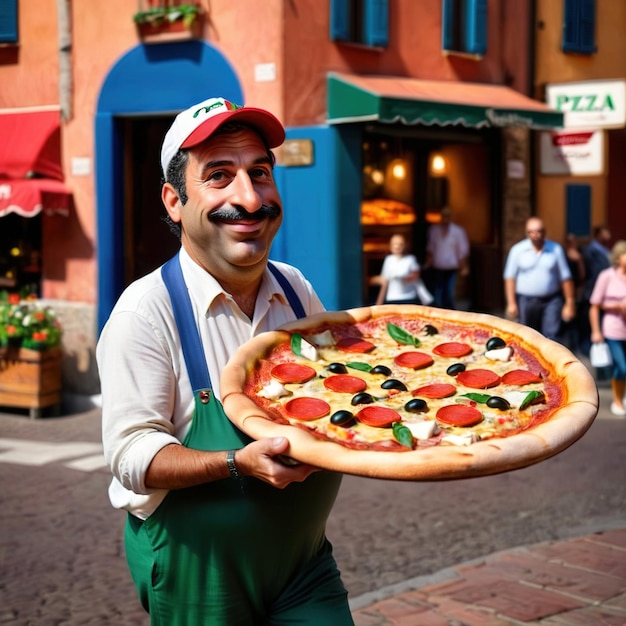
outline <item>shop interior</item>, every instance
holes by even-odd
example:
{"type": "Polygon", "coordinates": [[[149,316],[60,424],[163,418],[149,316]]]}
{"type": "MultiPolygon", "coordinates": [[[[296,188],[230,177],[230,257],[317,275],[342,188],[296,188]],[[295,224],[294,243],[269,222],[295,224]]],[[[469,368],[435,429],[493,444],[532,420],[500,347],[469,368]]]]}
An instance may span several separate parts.
{"type": "Polygon", "coordinates": [[[2,228],[0,228],[0,299],[6,299],[9,295],[18,294],[21,298],[32,297],[40,297],[41,283],[41,252],[42,230],[42,216],[24,217],[12,213],[2,217],[2,228]]]}
{"type": "MultiPolygon", "coordinates": [[[[363,301],[369,305],[375,301],[378,289],[375,278],[380,272],[384,258],[388,254],[390,237],[396,233],[404,234],[420,264],[424,261],[429,226],[441,220],[441,208],[448,206],[452,209],[454,221],[465,228],[472,246],[472,253],[484,246],[497,246],[498,218],[494,214],[492,198],[496,197],[494,188],[497,178],[491,168],[493,150],[497,148],[492,134],[467,129],[457,132],[423,130],[412,134],[410,130],[390,128],[370,127],[365,134],[362,148],[363,170],[361,221],[363,248],[363,301]]],[[[468,281],[458,280],[458,297],[469,301],[475,297],[468,281]]]]}

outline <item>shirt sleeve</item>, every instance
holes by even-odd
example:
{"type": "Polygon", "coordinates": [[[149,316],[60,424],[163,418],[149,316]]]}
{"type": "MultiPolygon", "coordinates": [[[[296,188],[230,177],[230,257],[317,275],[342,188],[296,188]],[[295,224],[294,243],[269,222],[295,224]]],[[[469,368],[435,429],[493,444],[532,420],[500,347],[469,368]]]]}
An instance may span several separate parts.
{"type": "Polygon", "coordinates": [[[104,454],[113,474],[125,488],[139,494],[154,493],[144,485],[146,472],[157,451],[168,445],[182,443],[176,438],[172,419],[177,382],[169,347],[161,334],[161,338],[150,320],[135,311],[114,312],[103,330],[97,346],[97,357],[102,389],[102,429],[104,454]]]}
{"type": "Polygon", "coordinates": [[[560,277],[561,282],[567,280],[572,280],[572,274],[563,248],[560,244],[555,244],[555,253],[557,261],[560,277]]]}
{"type": "Polygon", "coordinates": [[[589,300],[590,304],[601,306],[605,297],[610,276],[610,269],[600,272],[595,283],[589,300]]]}

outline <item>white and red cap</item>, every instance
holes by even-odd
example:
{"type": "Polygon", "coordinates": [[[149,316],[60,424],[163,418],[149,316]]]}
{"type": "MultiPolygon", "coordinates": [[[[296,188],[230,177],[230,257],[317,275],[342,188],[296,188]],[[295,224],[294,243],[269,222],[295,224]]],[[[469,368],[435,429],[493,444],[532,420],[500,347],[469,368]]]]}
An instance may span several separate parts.
{"type": "Polygon", "coordinates": [[[282,144],[285,139],[285,130],[280,121],[272,114],[262,109],[242,106],[228,101],[223,98],[211,98],[195,105],[178,114],[165,136],[161,152],[161,163],[164,175],[166,176],[168,167],[172,159],[180,148],[189,148],[202,142],[208,138],[224,123],[234,120],[250,126],[259,132],[268,148],[274,148],[282,144]]]}

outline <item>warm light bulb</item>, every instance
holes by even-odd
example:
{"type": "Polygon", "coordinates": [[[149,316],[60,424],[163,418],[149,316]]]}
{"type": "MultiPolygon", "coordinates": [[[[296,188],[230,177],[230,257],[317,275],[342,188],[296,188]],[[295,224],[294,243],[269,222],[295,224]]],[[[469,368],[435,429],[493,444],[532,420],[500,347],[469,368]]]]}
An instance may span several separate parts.
{"type": "Polygon", "coordinates": [[[446,165],[444,158],[440,155],[435,155],[432,160],[432,171],[435,173],[442,173],[445,171],[446,165]]]}
{"type": "Polygon", "coordinates": [[[384,176],[382,171],[378,169],[373,169],[370,175],[373,182],[378,185],[382,184],[384,181],[384,176]]]}
{"type": "Polygon", "coordinates": [[[392,173],[393,177],[399,180],[404,180],[406,177],[406,168],[403,162],[399,162],[394,164],[392,168],[392,173]]]}

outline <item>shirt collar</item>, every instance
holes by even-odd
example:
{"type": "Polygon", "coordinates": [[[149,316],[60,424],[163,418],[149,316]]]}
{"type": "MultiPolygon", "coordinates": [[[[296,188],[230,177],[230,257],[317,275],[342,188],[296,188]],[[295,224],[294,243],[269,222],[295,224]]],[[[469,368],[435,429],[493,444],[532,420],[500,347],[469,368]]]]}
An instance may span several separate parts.
{"type": "MultiPolygon", "coordinates": [[[[182,246],[180,252],[180,261],[186,285],[191,295],[200,310],[206,313],[216,299],[220,296],[226,300],[230,300],[229,295],[215,278],[193,260],[182,246]]],[[[257,299],[258,304],[264,301],[268,303],[275,297],[284,304],[288,302],[280,285],[268,268],[266,267],[257,299]]]]}

